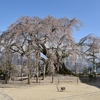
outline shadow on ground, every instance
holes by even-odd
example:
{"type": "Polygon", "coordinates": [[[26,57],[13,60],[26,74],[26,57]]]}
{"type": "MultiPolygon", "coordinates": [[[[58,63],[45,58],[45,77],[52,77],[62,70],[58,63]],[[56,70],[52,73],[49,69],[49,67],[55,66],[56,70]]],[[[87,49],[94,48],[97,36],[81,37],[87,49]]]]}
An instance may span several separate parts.
{"type": "Polygon", "coordinates": [[[81,82],[86,84],[94,86],[100,88],[100,76],[96,76],[96,77],[95,81],[93,78],[90,82],[90,80],[88,76],[84,76],[79,78],[81,82]]]}

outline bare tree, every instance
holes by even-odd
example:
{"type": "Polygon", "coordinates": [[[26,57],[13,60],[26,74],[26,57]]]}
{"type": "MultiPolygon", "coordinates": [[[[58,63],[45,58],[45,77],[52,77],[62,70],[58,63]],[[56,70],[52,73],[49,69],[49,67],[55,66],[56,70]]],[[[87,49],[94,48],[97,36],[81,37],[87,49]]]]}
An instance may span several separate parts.
{"type": "Polygon", "coordinates": [[[92,63],[93,67],[93,70],[96,74],[96,64],[99,58],[98,57],[98,56],[100,52],[100,47],[99,43],[100,41],[100,37],[95,36],[91,34],[81,39],[79,43],[80,43],[81,48],[82,52],[84,52],[86,60],[89,62],[87,63],[92,63]]]}
{"type": "MultiPolygon", "coordinates": [[[[9,48],[10,48],[11,52],[15,52],[19,53],[22,57],[26,56],[28,59],[28,79],[28,83],[30,83],[30,63],[29,63],[31,59],[30,55],[33,53],[35,54],[36,61],[37,77],[36,82],[38,82],[38,73],[39,63],[41,59],[45,64],[47,68],[46,61],[46,60],[41,57],[40,54],[40,53],[44,54],[47,58],[48,59],[51,59],[51,55],[52,55],[54,60],[54,64],[53,64],[55,68],[52,69],[57,69],[59,73],[59,70],[63,69],[64,72],[69,71],[64,64],[63,59],[68,57],[70,54],[74,60],[72,61],[75,62],[76,56],[75,57],[76,51],[76,43],[72,36],[72,32],[74,27],[78,30],[81,24],[80,21],[75,18],[74,18],[71,20],[67,18],[58,18],[60,19],[55,18],[52,16],[48,16],[43,19],[41,19],[37,17],[32,17],[24,16],[20,18],[16,21],[16,22],[9,26],[8,30],[6,30],[10,33],[6,35],[7,37],[7,39],[12,39],[12,42],[9,48]]],[[[53,67],[49,66],[50,67],[52,68],[53,67]]],[[[51,60],[47,60],[49,61],[51,60]]]]}
{"type": "Polygon", "coordinates": [[[0,41],[1,48],[2,56],[3,61],[2,59],[3,63],[2,61],[3,64],[3,67],[2,68],[4,76],[5,82],[7,85],[8,80],[10,77],[10,70],[12,70],[11,65],[11,58],[12,54],[10,50],[11,42],[12,44],[12,39],[8,39],[7,36],[8,32],[7,31],[3,33],[0,37],[1,38],[0,41]]]}

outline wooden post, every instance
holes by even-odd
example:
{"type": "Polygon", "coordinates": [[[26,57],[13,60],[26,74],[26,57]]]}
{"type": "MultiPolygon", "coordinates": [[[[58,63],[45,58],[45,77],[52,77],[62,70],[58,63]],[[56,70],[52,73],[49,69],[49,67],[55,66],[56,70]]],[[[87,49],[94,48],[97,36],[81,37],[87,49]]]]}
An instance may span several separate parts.
{"type": "Polygon", "coordinates": [[[79,81],[77,77],[77,85],[79,81]]]}

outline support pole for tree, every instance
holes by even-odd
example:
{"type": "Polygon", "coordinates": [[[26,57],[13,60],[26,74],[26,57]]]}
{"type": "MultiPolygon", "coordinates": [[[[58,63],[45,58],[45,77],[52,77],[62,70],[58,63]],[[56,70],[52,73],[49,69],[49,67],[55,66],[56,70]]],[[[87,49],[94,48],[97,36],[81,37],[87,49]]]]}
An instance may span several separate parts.
{"type": "Polygon", "coordinates": [[[40,57],[39,53],[40,54],[38,50],[36,52],[36,83],[38,83],[39,77],[38,79],[39,75],[39,55],[40,57]]]}
{"type": "Polygon", "coordinates": [[[43,81],[45,78],[45,69],[46,65],[44,63],[43,72],[43,81]]]}
{"type": "Polygon", "coordinates": [[[53,61],[51,61],[52,73],[52,82],[51,83],[55,82],[54,81],[54,68],[53,61]]]}
{"type": "Polygon", "coordinates": [[[76,63],[75,64],[75,75],[77,75],[76,63]]]}
{"type": "Polygon", "coordinates": [[[30,84],[30,58],[28,58],[28,84],[30,84]]]}
{"type": "Polygon", "coordinates": [[[54,81],[54,72],[52,72],[52,82],[51,83],[55,82],[54,81]]]}

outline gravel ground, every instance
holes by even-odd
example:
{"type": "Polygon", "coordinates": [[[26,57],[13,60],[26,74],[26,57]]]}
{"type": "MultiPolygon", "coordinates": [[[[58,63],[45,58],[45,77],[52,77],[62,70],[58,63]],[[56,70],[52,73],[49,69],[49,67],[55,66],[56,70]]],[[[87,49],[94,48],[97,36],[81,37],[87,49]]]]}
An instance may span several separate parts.
{"type": "MultiPolygon", "coordinates": [[[[100,100],[100,84],[99,80],[96,82],[90,82],[84,83],[78,82],[78,85],[77,82],[77,78],[71,78],[70,82],[66,81],[66,79],[69,79],[64,77],[62,78],[61,77],[60,81],[59,86],[56,78],[54,83],[50,83],[52,78],[48,77],[43,82],[42,79],[40,85],[39,83],[31,82],[33,83],[29,85],[27,84],[22,84],[24,85],[19,84],[19,85],[14,83],[12,86],[12,84],[4,85],[0,85],[1,88],[4,92],[5,93],[10,96],[13,100],[100,100]],[[65,90],[63,92],[61,91],[61,87],[65,87],[65,90]],[[65,81],[64,82],[62,81],[64,80],[65,81]]],[[[5,99],[0,99],[1,100],[7,100],[5,99]]],[[[70,77],[68,78],[70,79],[70,77]]],[[[9,98],[8,100],[10,100],[9,98]]]]}

